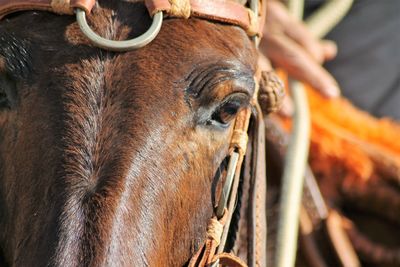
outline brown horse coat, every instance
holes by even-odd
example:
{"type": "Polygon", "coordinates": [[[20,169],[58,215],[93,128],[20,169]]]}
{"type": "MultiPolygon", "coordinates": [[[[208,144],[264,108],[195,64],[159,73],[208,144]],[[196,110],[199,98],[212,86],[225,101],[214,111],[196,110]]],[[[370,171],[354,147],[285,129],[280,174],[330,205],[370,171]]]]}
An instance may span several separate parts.
{"type": "MultiPolygon", "coordinates": [[[[246,105],[254,88],[253,78],[256,61],[256,54],[245,32],[241,28],[195,19],[170,19],[165,21],[159,34],[152,43],[141,49],[124,53],[109,52],[91,46],[81,33],[73,17],[56,15],[44,12],[24,12],[10,15],[0,22],[0,247],[5,266],[179,266],[185,264],[204,239],[206,223],[212,214],[212,183],[219,166],[225,157],[232,126],[230,122],[237,109],[246,105]]],[[[113,39],[133,38],[148,28],[150,21],[143,4],[123,1],[99,1],[88,21],[100,35],[113,39]]]]}

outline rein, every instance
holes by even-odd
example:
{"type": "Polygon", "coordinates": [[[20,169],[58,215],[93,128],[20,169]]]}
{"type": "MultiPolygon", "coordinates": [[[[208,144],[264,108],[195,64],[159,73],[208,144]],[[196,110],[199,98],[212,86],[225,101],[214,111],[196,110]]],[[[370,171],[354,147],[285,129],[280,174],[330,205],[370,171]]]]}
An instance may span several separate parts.
{"type": "MultiPolygon", "coordinates": [[[[266,236],[266,196],[265,143],[263,115],[258,102],[258,96],[264,93],[273,94],[269,104],[272,111],[278,104],[284,95],[280,92],[283,85],[267,88],[272,85],[266,82],[274,79],[272,72],[263,72],[258,69],[255,76],[256,88],[251,101],[251,106],[241,110],[236,118],[229,148],[229,159],[226,177],[221,196],[213,215],[208,224],[206,241],[188,263],[190,267],[199,266],[266,266],[266,236]],[[224,251],[238,195],[239,179],[248,185],[247,210],[239,212],[248,219],[246,229],[247,235],[246,248],[248,265],[238,257],[224,251]]],[[[193,17],[235,25],[244,29],[257,47],[264,23],[266,7],[265,0],[254,0],[250,0],[249,8],[235,2],[218,0],[145,0],[145,4],[150,15],[153,19],[151,26],[144,34],[131,40],[121,41],[108,40],[99,36],[91,30],[86,21],[86,16],[89,15],[95,4],[95,0],[0,0],[0,19],[6,15],[14,12],[26,10],[42,10],[67,15],[76,14],[77,21],[83,33],[95,46],[112,51],[126,51],[142,47],[152,41],[157,35],[161,28],[164,17],[174,17],[186,19],[193,17]]]]}

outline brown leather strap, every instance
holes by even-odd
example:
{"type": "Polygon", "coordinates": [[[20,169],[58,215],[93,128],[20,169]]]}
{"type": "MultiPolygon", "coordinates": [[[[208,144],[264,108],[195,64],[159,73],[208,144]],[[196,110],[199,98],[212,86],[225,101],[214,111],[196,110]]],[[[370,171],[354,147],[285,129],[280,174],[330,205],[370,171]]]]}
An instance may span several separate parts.
{"type": "Polygon", "coordinates": [[[266,192],[267,188],[266,179],[266,164],[265,141],[265,127],[262,112],[260,106],[256,102],[255,107],[257,111],[255,115],[253,144],[252,165],[253,187],[252,194],[250,215],[251,223],[250,236],[252,236],[251,248],[249,252],[252,257],[248,257],[251,259],[251,266],[258,267],[262,267],[267,265],[266,253],[267,249],[267,221],[266,192]]]}
{"type": "Polygon", "coordinates": [[[217,247],[215,240],[207,239],[203,245],[190,260],[188,267],[204,267],[208,265],[212,262],[213,256],[215,255],[215,251],[217,247]]]}
{"type": "Polygon", "coordinates": [[[216,262],[218,259],[221,266],[238,267],[247,267],[247,264],[238,257],[230,253],[222,253],[215,256],[212,262],[216,262]]]}
{"type": "Polygon", "coordinates": [[[266,176],[265,139],[264,126],[262,112],[257,103],[255,103],[251,120],[251,126],[249,129],[249,142],[247,147],[245,160],[242,166],[242,184],[241,182],[242,190],[239,226],[235,245],[233,250],[234,254],[239,256],[246,261],[249,267],[262,267],[267,265],[266,253],[267,249],[266,214],[266,176]]]}
{"type": "MultiPolygon", "coordinates": [[[[191,16],[199,18],[227,23],[239,26],[246,30],[251,36],[259,33],[258,19],[251,11],[251,10],[238,3],[231,1],[227,1],[217,0],[213,1],[195,0],[190,0],[191,12],[191,16]]],[[[160,11],[164,11],[171,16],[178,16],[175,14],[171,13],[171,0],[145,0],[145,3],[151,16],[160,11]]]]}
{"type": "Polygon", "coordinates": [[[72,15],[75,8],[79,8],[84,9],[86,13],[90,13],[95,3],[95,0],[0,0],[0,19],[6,15],[14,12],[28,10],[38,10],[49,11],[60,14],[67,14],[72,15]]]}
{"type": "MultiPolygon", "coordinates": [[[[212,1],[196,0],[145,0],[145,3],[151,16],[160,11],[164,12],[170,16],[183,17],[187,18],[189,16],[236,25],[242,27],[248,34],[252,36],[257,34],[261,36],[265,12],[261,10],[260,14],[254,14],[251,10],[240,4],[232,1],[216,0],[212,1]],[[186,9],[184,13],[176,11],[171,3],[176,2],[186,2],[190,7],[186,9]],[[258,21],[261,17],[261,22],[258,21]]],[[[90,13],[95,3],[95,0],[0,0],[0,19],[6,15],[14,12],[28,10],[38,10],[49,11],[60,14],[66,14],[73,15],[75,7],[83,9],[86,13],[90,13]]],[[[263,10],[265,5],[261,5],[263,10]]],[[[264,4],[265,0],[261,2],[264,4]]]]}

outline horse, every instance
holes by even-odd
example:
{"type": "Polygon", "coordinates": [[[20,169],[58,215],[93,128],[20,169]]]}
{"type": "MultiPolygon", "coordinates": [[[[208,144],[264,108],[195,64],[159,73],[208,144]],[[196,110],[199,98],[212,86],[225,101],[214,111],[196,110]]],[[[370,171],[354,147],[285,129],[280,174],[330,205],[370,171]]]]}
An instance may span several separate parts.
{"type": "MultiPolygon", "coordinates": [[[[257,62],[257,53],[247,34],[240,27],[193,18],[185,20],[172,18],[165,21],[159,34],[151,43],[140,49],[122,53],[107,51],[93,46],[81,32],[73,17],[35,11],[24,11],[9,15],[0,22],[0,230],[0,252],[4,266],[181,266],[186,264],[203,242],[208,220],[212,215],[215,204],[215,181],[228,150],[227,141],[232,133],[232,123],[239,110],[248,106],[255,87],[254,78],[257,62]]],[[[151,20],[143,3],[139,1],[100,0],[96,5],[88,19],[93,29],[101,35],[110,39],[121,40],[137,36],[149,27],[151,20]]]]}

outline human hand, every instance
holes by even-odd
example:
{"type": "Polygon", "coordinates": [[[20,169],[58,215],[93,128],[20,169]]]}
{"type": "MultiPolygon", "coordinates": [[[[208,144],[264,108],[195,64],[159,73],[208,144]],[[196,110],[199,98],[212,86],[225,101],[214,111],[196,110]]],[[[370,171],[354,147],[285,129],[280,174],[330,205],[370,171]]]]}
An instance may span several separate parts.
{"type": "Polygon", "coordinates": [[[339,86],[335,80],[320,64],[335,57],[337,52],[337,47],[332,41],[320,40],[316,38],[309,32],[304,24],[291,16],[285,6],[277,0],[271,0],[267,2],[267,15],[263,39],[260,46],[261,50],[274,65],[287,71],[292,77],[305,82],[328,97],[336,97],[340,95],[339,86]]]}

